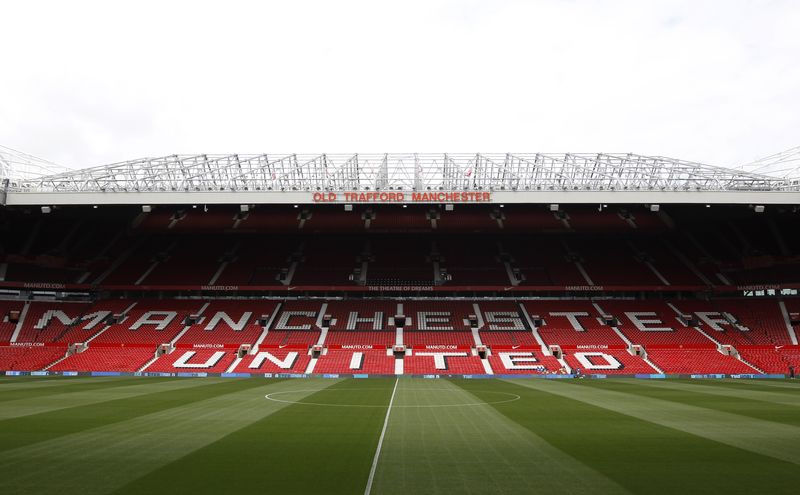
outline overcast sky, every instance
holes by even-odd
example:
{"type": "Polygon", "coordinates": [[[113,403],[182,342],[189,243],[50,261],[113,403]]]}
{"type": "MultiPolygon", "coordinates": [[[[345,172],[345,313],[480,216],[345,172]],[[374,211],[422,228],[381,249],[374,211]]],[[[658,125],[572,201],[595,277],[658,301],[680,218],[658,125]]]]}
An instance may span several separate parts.
{"type": "Polygon", "coordinates": [[[166,2],[46,2],[18,0],[0,3],[0,143],[75,168],[172,153],[353,152],[629,152],[668,156],[726,166],[744,163],[800,144],[800,1],[544,1],[398,1],[166,2]]]}

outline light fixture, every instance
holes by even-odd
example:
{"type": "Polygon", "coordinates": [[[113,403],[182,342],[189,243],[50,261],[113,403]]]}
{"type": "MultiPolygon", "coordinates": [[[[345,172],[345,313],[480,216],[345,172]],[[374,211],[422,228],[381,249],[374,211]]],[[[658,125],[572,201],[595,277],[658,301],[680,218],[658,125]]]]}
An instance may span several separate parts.
{"type": "Polygon", "coordinates": [[[550,211],[555,212],[559,210],[559,204],[550,204],[549,207],[550,211]]]}
{"type": "Polygon", "coordinates": [[[152,206],[148,205],[142,205],[142,211],[145,213],[150,213],[152,210],[152,206]]]}
{"type": "Polygon", "coordinates": [[[47,214],[51,213],[52,209],[50,206],[42,206],[41,209],[42,213],[47,214]]]}
{"type": "Polygon", "coordinates": [[[658,212],[660,209],[660,205],[658,204],[651,204],[649,209],[650,209],[651,212],[658,212]]]}
{"type": "Polygon", "coordinates": [[[763,213],[765,210],[765,206],[763,205],[757,205],[754,207],[754,211],[757,213],[763,213]]]}

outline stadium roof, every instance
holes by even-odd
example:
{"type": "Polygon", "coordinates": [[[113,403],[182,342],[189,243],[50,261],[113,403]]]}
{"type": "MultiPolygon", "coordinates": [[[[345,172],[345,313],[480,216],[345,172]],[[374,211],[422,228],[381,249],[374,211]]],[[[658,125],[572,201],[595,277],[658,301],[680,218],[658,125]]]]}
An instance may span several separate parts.
{"type": "Polygon", "coordinates": [[[742,166],[741,169],[768,175],[775,177],[782,177],[788,179],[800,179],[800,147],[796,147],[785,151],[765,157],[750,163],[742,166]]]}
{"type": "MultiPolygon", "coordinates": [[[[5,179],[5,203],[35,205],[82,204],[295,203],[359,201],[358,197],[343,193],[364,192],[402,192],[401,201],[383,201],[386,195],[368,195],[370,202],[412,202],[412,194],[430,191],[491,193],[482,197],[486,202],[563,203],[741,203],[800,204],[800,178],[794,172],[777,175],[714,166],[669,158],[617,153],[561,153],[447,154],[385,153],[381,154],[340,154],[176,155],[141,159],[90,168],[53,173],[49,163],[24,155],[27,169],[23,174],[6,158],[2,169],[5,179]],[[38,173],[29,169],[38,165],[38,173]]],[[[461,196],[435,196],[433,202],[458,202],[461,196]]]]}
{"type": "Polygon", "coordinates": [[[20,151],[0,145],[0,178],[4,179],[8,178],[16,182],[33,179],[66,171],[66,168],[48,161],[20,151]]]}

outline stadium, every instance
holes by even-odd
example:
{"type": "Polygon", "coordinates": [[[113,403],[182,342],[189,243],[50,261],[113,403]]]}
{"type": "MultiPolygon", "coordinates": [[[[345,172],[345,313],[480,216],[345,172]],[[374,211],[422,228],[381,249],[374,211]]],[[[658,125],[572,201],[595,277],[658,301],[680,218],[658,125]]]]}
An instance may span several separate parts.
{"type": "Polygon", "coordinates": [[[0,449],[4,452],[0,480],[3,492],[78,493],[225,492],[254,488],[283,493],[528,493],[558,490],[567,493],[795,493],[800,479],[800,388],[790,380],[800,368],[800,211],[800,178],[631,154],[351,154],[175,155],[59,172],[30,156],[4,149],[0,218],[0,371],[0,449]]]}

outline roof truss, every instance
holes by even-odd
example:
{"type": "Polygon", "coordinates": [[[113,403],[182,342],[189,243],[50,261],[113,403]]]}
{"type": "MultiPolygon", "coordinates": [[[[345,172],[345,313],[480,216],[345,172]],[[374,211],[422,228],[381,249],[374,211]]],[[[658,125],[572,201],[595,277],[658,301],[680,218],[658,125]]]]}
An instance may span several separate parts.
{"type": "Polygon", "coordinates": [[[11,186],[12,191],[30,192],[281,191],[414,190],[599,191],[631,190],[648,191],[798,191],[800,186],[797,180],[661,157],[614,153],[456,154],[411,154],[347,154],[175,155],[142,159],[85,169],[16,179],[11,186]]]}

